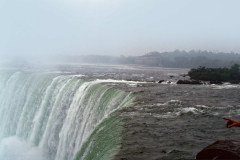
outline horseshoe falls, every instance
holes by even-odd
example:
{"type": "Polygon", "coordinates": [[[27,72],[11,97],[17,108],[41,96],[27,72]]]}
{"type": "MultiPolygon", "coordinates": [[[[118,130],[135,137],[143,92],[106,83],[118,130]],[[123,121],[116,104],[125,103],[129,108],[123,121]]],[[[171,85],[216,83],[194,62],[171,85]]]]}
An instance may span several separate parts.
{"type": "Polygon", "coordinates": [[[53,73],[33,73],[17,72],[13,73],[5,72],[0,72],[0,160],[81,160],[94,159],[98,160],[103,159],[112,159],[120,148],[122,128],[122,122],[119,116],[119,109],[133,104],[133,95],[129,93],[101,84],[97,81],[90,81],[82,80],[81,76],[71,75],[64,75],[53,73]]]}

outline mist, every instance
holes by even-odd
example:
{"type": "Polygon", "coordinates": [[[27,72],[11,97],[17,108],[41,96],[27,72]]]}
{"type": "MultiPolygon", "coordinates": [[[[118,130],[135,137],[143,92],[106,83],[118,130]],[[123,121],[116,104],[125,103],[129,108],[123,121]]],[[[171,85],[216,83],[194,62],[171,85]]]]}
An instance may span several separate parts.
{"type": "Polygon", "coordinates": [[[78,56],[82,55],[135,56],[139,56],[154,51],[162,52],[167,51],[172,51],[176,49],[185,50],[207,50],[219,52],[240,52],[240,23],[238,20],[240,2],[236,0],[229,2],[222,0],[214,0],[210,2],[206,0],[198,1],[184,0],[180,1],[176,0],[169,1],[161,0],[157,1],[153,0],[146,1],[140,0],[118,0],[114,1],[106,0],[57,1],[56,0],[46,1],[27,0],[21,1],[10,1],[4,0],[0,2],[0,16],[1,20],[0,31],[0,61],[3,62],[11,61],[16,62],[16,60],[40,63],[44,63],[61,55],[71,55],[78,56]]]}
{"type": "Polygon", "coordinates": [[[9,160],[17,160],[15,159],[22,160],[49,160],[43,155],[43,151],[40,148],[34,147],[30,145],[16,137],[10,137],[2,140],[0,144],[0,159],[9,160]]]}
{"type": "MultiPolygon", "coordinates": [[[[0,0],[0,132],[0,160],[86,160],[135,159],[140,160],[171,159],[195,159],[198,152],[216,140],[229,139],[239,139],[239,131],[233,130],[227,131],[221,118],[239,116],[240,106],[240,16],[239,0],[99,0],[0,0]]],[[[233,122],[240,126],[240,121],[230,120],[226,123],[233,122]]],[[[213,157],[221,158],[222,154],[213,157]]],[[[229,148],[226,144],[228,153],[229,148]]]]}

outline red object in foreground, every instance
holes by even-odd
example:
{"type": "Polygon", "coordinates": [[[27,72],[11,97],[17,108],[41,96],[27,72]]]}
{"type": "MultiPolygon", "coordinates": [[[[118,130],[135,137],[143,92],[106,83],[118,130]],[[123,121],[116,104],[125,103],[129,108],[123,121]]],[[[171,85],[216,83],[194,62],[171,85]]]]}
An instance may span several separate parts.
{"type": "Polygon", "coordinates": [[[220,140],[208,146],[201,151],[196,155],[196,160],[232,160],[230,159],[238,160],[236,159],[240,160],[240,141],[230,140],[220,140]]]}

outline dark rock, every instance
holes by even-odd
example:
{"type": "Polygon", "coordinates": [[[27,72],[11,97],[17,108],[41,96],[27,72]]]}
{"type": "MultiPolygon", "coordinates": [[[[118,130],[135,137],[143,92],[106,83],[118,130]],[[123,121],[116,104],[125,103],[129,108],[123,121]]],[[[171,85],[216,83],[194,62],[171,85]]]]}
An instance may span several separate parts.
{"type": "Polygon", "coordinates": [[[223,84],[223,82],[221,81],[210,81],[210,84],[223,84]]]}
{"type": "Polygon", "coordinates": [[[153,83],[157,82],[153,80],[146,80],[146,82],[150,82],[151,83],[152,82],[153,83]]]}
{"type": "Polygon", "coordinates": [[[164,82],[164,80],[160,80],[160,81],[157,82],[160,83],[164,82]]]}
{"type": "Polygon", "coordinates": [[[231,84],[239,84],[240,82],[240,80],[233,80],[229,81],[231,84]]]}
{"type": "Polygon", "coordinates": [[[240,159],[240,141],[230,140],[219,140],[221,141],[216,141],[216,142],[208,146],[201,151],[196,155],[196,160],[221,160],[240,159]]]}
{"type": "Polygon", "coordinates": [[[178,79],[177,84],[199,84],[197,85],[203,84],[199,81],[193,80],[179,80],[178,79]]]}
{"type": "Polygon", "coordinates": [[[160,151],[163,153],[167,153],[167,151],[165,150],[160,151]]]}

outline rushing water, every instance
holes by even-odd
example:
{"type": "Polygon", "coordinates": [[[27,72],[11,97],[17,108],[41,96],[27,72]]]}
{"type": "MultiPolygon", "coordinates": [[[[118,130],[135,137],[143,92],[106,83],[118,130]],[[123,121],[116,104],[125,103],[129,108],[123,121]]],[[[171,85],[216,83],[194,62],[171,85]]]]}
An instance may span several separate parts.
{"type": "MultiPolygon", "coordinates": [[[[76,157],[79,159],[85,159],[94,152],[103,152],[91,146],[96,142],[89,142],[97,134],[101,134],[101,130],[105,130],[112,125],[105,125],[116,110],[132,103],[132,97],[131,93],[124,92],[101,84],[97,81],[83,81],[80,76],[37,73],[24,73],[20,72],[10,73],[0,73],[0,160],[72,160],[76,157]]],[[[112,150],[112,154],[105,152],[109,155],[102,155],[102,157],[111,156],[117,151],[112,150]]],[[[114,144],[109,142],[112,148],[117,147],[117,142],[114,144]]],[[[96,145],[101,145],[99,141],[96,145]]]]}
{"type": "Polygon", "coordinates": [[[129,90],[134,91],[138,104],[133,107],[125,109],[124,116],[128,119],[126,124],[127,128],[124,133],[123,146],[121,152],[117,155],[116,160],[123,158],[130,160],[138,159],[139,160],[149,160],[190,159],[194,159],[197,153],[207,146],[218,140],[239,140],[240,131],[239,127],[227,128],[224,126],[226,121],[221,118],[226,117],[230,117],[234,119],[240,120],[240,85],[189,85],[161,84],[154,83],[150,84],[143,84],[129,90]]]}
{"type": "Polygon", "coordinates": [[[60,72],[51,71],[43,72],[0,72],[0,160],[124,160],[188,159],[194,159],[196,154],[205,147],[217,140],[228,139],[239,140],[240,128],[225,128],[223,117],[231,117],[239,120],[240,110],[240,85],[179,85],[175,83],[177,79],[188,78],[180,76],[186,73],[186,70],[154,68],[114,68],[106,66],[102,68],[96,67],[91,68],[83,67],[70,68],[66,67],[60,72]],[[169,81],[161,84],[157,83],[160,79],[169,81]],[[174,78],[167,76],[174,74],[174,78]]]}

